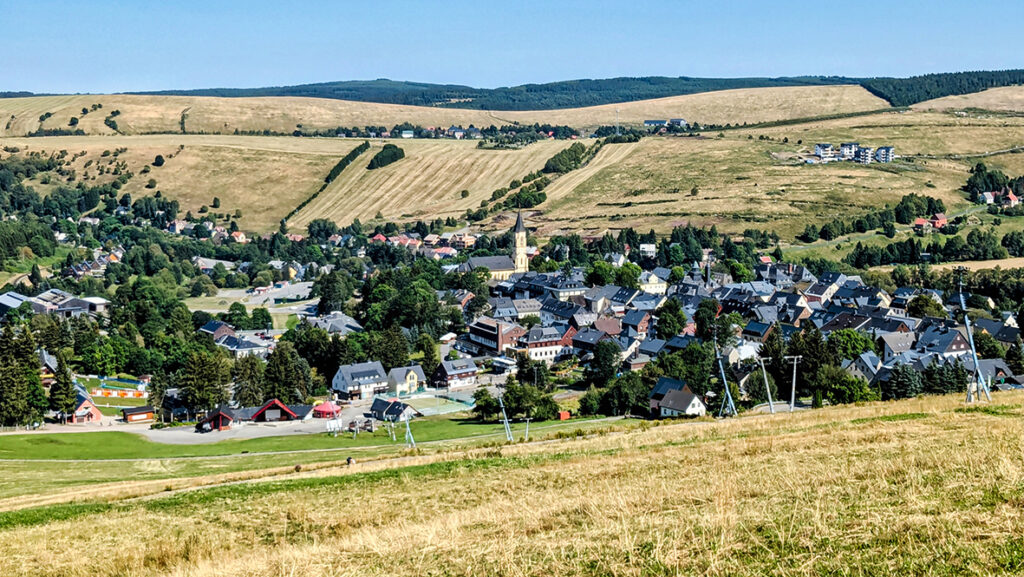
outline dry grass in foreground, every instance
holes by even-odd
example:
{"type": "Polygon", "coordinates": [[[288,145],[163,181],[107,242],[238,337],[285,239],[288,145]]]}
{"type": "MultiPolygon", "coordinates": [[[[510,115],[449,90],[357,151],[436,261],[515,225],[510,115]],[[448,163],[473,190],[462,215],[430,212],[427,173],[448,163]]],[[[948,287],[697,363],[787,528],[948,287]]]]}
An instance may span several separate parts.
{"type": "Polygon", "coordinates": [[[1022,498],[1023,393],[1002,393],[991,404],[965,410],[959,396],[745,418],[712,424],[663,426],[594,438],[479,450],[464,459],[345,475],[322,473],[290,480],[237,484],[147,500],[116,503],[99,512],[50,521],[44,512],[1,520],[0,557],[5,575],[758,575],[890,574],[895,575],[982,575],[1018,573],[1024,569],[1022,498]]]}

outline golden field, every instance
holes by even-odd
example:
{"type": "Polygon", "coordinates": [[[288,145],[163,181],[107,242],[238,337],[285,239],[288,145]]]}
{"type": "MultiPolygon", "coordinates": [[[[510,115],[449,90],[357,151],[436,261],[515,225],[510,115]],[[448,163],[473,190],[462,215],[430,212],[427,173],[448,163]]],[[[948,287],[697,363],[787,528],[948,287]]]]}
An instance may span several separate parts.
{"type": "Polygon", "coordinates": [[[858,86],[813,86],[729,90],[582,108],[541,111],[489,111],[396,105],[315,98],[287,97],[230,98],[178,96],[108,95],[41,96],[0,100],[0,136],[21,136],[40,127],[50,129],[67,128],[71,117],[79,117],[78,127],[88,134],[115,134],[103,121],[115,109],[121,114],[114,118],[121,133],[181,132],[181,121],[184,114],[185,132],[226,133],[267,130],[289,134],[299,126],[307,130],[373,125],[391,126],[405,122],[426,126],[472,125],[483,126],[509,124],[513,122],[562,124],[588,128],[615,123],[617,109],[621,123],[637,125],[650,118],[660,119],[680,117],[705,123],[751,123],[889,108],[887,104],[858,86]],[[91,108],[95,104],[102,104],[102,108],[82,116],[81,108],[91,108]],[[40,124],[39,117],[48,112],[53,115],[40,124]]]}
{"type": "MultiPolygon", "coordinates": [[[[895,201],[910,192],[943,198],[951,212],[964,208],[966,201],[959,190],[973,164],[981,159],[1014,175],[1024,173],[1024,155],[1001,152],[1024,148],[1024,117],[979,113],[958,114],[914,109],[712,132],[695,137],[653,137],[634,144],[607,145],[588,165],[555,179],[546,191],[549,199],[530,216],[541,236],[570,231],[598,234],[624,226],[665,231],[678,224],[713,225],[735,233],[747,228],[773,229],[784,235],[798,234],[807,223],[867,211],[895,201]],[[869,146],[893,145],[902,159],[890,165],[803,165],[802,157],[812,152],[814,143],[856,141],[869,146]]],[[[101,135],[70,137],[0,137],[0,145],[20,148],[19,154],[36,151],[88,152],[74,163],[77,178],[99,183],[114,177],[85,168],[86,162],[111,162],[98,156],[105,150],[128,149],[118,156],[136,176],[124,188],[134,196],[160,192],[181,202],[183,209],[195,211],[219,197],[223,214],[242,209],[241,228],[259,233],[274,229],[281,218],[319,189],[329,169],[360,141],[345,139],[183,134],[101,135]],[[165,166],[140,173],[157,153],[169,159],[165,166]],[[157,181],[154,189],[144,187],[150,178],[157,181]]],[[[365,165],[383,142],[372,141],[373,149],[356,160],[317,199],[290,220],[296,230],[318,217],[348,224],[352,219],[373,220],[378,215],[397,221],[457,216],[489,199],[492,191],[543,166],[546,160],[570,143],[563,141],[540,142],[518,150],[484,150],[471,141],[409,139],[395,142],[406,151],[406,158],[381,170],[367,171],[365,165]]],[[[509,224],[503,218],[479,223],[477,229],[498,230],[509,224]]],[[[38,177],[31,184],[44,193],[57,186],[57,179],[44,186],[38,177]]],[[[82,120],[102,124],[103,107],[82,120]]],[[[677,98],[726,98],[730,91],[677,98]]],[[[321,107],[354,104],[308,98],[321,107]]],[[[246,99],[207,99],[240,107],[246,99]]],[[[2,107],[34,99],[0,100],[2,107]]],[[[258,118],[274,118],[263,110],[258,118]]]]}
{"type": "Polygon", "coordinates": [[[367,163],[382,147],[379,141],[375,142],[313,201],[290,221],[299,228],[315,218],[328,218],[346,224],[359,217],[362,221],[372,220],[379,212],[387,220],[400,221],[452,216],[459,217],[468,209],[477,209],[481,201],[490,199],[492,191],[541,168],[549,158],[569,145],[565,140],[539,142],[518,150],[478,149],[475,141],[435,140],[404,140],[398,143],[407,155],[402,160],[380,169],[366,170],[367,163]],[[470,195],[462,199],[461,190],[468,190],[470,195]]]}
{"type": "Polygon", "coordinates": [[[998,575],[1024,571],[1024,517],[1020,507],[1024,477],[1024,393],[997,393],[992,403],[964,409],[961,395],[737,418],[718,422],[681,422],[622,429],[589,437],[421,455],[348,467],[343,466],[143,498],[113,498],[56,509],[25,510],[0,517],[4,575],[405,575],[998,575]]]}
{"type": "Polygon", "coordinates": [[[988,89],[981,92],[943,97],[915,104],[912,108],[923,110],[932,109],[936,110],[967,109],[971,108],[998,111],[1024,112],[1024,86],[1008,86],[988,89]]]}

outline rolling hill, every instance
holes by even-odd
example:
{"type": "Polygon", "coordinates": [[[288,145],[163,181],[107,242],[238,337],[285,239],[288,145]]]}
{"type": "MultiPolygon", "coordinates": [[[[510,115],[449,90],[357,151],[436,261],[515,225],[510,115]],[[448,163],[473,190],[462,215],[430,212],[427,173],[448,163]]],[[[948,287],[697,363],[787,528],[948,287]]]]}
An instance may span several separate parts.
{"type": "MultiPolygon", "coordinates": [[[[734,232],[750,227],[773,229],[786,236],[800,232],[807,223],[893,203],[910,191],[943,198],[952,211],[966,202],[959,190],[970,166],[980,158],[1020,174],[1019,155],[1008,152],[1024,146],[1024,118],[1004,114],[927,111],[925,103],[909,110],[885,108],[885,103],[858,86],[807,86],[733,90],[578,109],[525,112],[493,112],[352,102],[311,98],[236,98],[164,96],[61,96],[0,99],[0,114],[12,115],[6,134],[23,134],[40,128],[39,115],[50,112],[41,127],[51,129],[66,125],[75,113],[86,136],[0,137],[0,144],[28,153],[87,152],[72,161],[76,182],[101,183],[114,177],[85,164],[112,166],[103,152],[126,148],[117,157],[136,176],[123,188],[134,196],[161,192],[194,213],[218,196],[225,215],[241,209],[240,227],[259,232],[275,229],[279,220],[318,190],[330,168],[362,140],[179,133],[182,111],[189,132],[285,130],[299,124],[312,128],[351,124],[388,124],[409,121],[425,124],[532,122],[609,124],[617,113],[623,124],[680,116],[742,125],[698,137],[654,137],[637,143],[608,145],[586,166],[556,179],[547,190],[548,199],[530,219],[542,235],[571,231],[598,232],[626,225],[663,231],[678,223],[713,224],[734,232]],[[892,165],[803,165],[801,156],[813,151],[813,142],[859,141],[868,146],[894,145],[904,159],[892,165]],[[158,153],[169,159],[163,167],[144,169],[158,153]],[[115,109],[119,134],[103,123],[115,109]],[[743,127],[741,122],[783,120],[775,124],[743,127]]],[[[356,217],[370,221],[378,214],[396,220],[457,216],[487,200],[493,190],[540,167],[568,141],[541,142],[516,151],[478,149],[473,141],[400,139],[408,158],[378,171],[365,170],[370,154],[355,163],[290,221],[297,228],[316,218],[331,218],[344,225],[356,217]]],[[[1024,89],[1003,88],[962,98],[1008,99],[1024,89]]],[[[31,184],[44,193],[59,180],[39,175],[31,184]]],[[[485,230],[499,229],[506,224],[501,220],[478,223],[485,230]]]]}
{"type": "Polygon", "coordinates": [[[407,140],[399,143],[406,158],[383,168],[368,171],[365,164],[382,146],[377,142],[334,181],[312,202],[289,221],[291,225],[302,227],[315,218],[326,218],[346,223],[357,217],[365,222],[373,219],[379,213],[389,220],[402,221],[452,216],[459,217],[468,209],[477,209],[482,200],[490,199],[492,191],[543,167],[546,160],[568,145],[565,141],[549,141],[537,143],[518,150],[497,150],[479,149],[474,142],[449,140],[407,140]],[[470,193],[465,199],[460,194],[464,189],[470,193]]]}
{"type": "Polygon", "coordinates": [[[989,71],[969,71],[926,74],[902,78],[882,77],[858,78],[812,76],[769,78],[624,77],[604,79],[586,79],[485,89],[459,85],[443,85],[386,80],[329,82],[303,85],[240,89],[169,90],[149,94],[196,96],[302,96],[373,102],[487,110],[544,110],[590,106],[734,89],[847,84],[859,85],[895,106],[906,106],[926,100],[951,95],[971,93],[994,87],[1024,84],[1024,69],[989,71]]]}
{"type": "Polygon", "coordinates": [[[620,104],[560,110],[514,111],[487,111],[358,102],[317,98],[279,97],[228,98],[220,97],[111,95],[59,96],[0,99],[0,136],[22,136],[37,130],[81,130],[87,134],[104,135],[161,133],[231,134],[267,131],[289,135],[298,128],[317,130],[359,126],[392,126],[405,122],[424,126],[529,124],[538,123],[561,124],[590,129],[615,123],[617,109],[619,121],[625,125],[639,125],[646,119],[685,118],[703,123],[742,124],[810,117],[828,114],[859,112],[886,108],[888,104],[857,86],[808,86],[732,90],[639,101],[620,104]],[[117,132],[104,122],[115,109],[117,132]],[[68,126],[72,118],[77,118],[77,126],[68,126]],[[80,114],[83,108],[91,111],[85,115],[80,114]]]}
{"type": "Polygon", "coordinates": [[[367,102],[487,110],[542,110],[583,107],[732,89],[847,84],[857,83],[841,77],[752,78],[628,77],[604,79],[586,79],[488,89],[483,89],[460,85],[448,85],[386,80],[328,82],[302,85],[243,89],[224,88],[149,92],[140,94],[241,97],[282,96],[316,97],[367,102]]]}
{"type": "MultiPolygon", "coordinates": [[[[202,575],[554,575],[577,576],[610,575],[1017,575],[1024,559],[1024,517],[1020,514],[1023,422],[1021,392],[1003,392],[989,404],[964,408],[961,395],[753,416],[714,422],[613,423],[584,437],[565,431],[536,443],[503,444],[480,448],[428,445],[400,457],[345,466],[338,452],[334,462],[307,468],[315,455],[291,454],[291,465],[193,490],[165,478],[195,468],[269,459],[267,455],[238,455],[231,459],[128,459],[117,464],[109,461],[36,463],[5,456],[25,486],[58,470],[77,479],[101,468],[120,470],[119,481],[63,488],[64,502],[0,513],[0,553],[11,576],[202,575]]],[[[331,439],[321,434],[311,440],[318,444],[350,445],[348,437],[331,439]]],[[[44,451],[60,451],[56,439],[44,451]]]]}
{"type": "Polygon", "coordinates": [[[1011,86],[994,88],[974,93],[943,97],[914,104],[913,108],[923,110],[946,110],[979,109],[995,111],[1024,112],[1024,86],[1011,86]]]}

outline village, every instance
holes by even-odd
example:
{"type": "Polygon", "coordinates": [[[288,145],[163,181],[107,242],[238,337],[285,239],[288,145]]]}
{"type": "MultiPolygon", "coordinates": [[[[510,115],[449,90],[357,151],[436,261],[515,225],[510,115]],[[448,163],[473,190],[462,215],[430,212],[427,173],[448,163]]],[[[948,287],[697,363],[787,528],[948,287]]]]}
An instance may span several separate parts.
{"type": "MultiPolygon", "coordinates": [[[[646,243],[602,255],[601,264],[623,284],[594,282],[593,268],[567,267],[546,273],[531,270],[543,256],[528,240],[526,221],[520,211],[511,232],[510,255],[473,257],[448,265],[443,262],[474,246],[476,238],[468,233],[372,235],[352,254],[365,257],[367,246],[387,245],[429,260],[441,260],[444,274],[480,274],[486,279],[484,296],[464,289],[435,291],[439,307],[456,310],[465,318],[464,330],[439,337],[440,360],[432,370],[415,363],[387,368],[378,360],[342,365],[329,377],[327,394],[312,404],[294,404],[274,398],[253,407],[230,402],[200,410],[187,404],[177,388],[164,391],[158,404],[146,404],[151,376],[125,380],[97,375],[76,377],[76,406],[47,428],[122,426],[187,421],[196,432],[217,434],[242,427],[246,436],[374,430],[385,424],[474,410],[476,390],[500,397],[506,381],[524,361],[528,370],[558,371],[569,392],[611,354],[613,375],[638,374],[661,358],[711,343],[725,379],[736,384],[736,391],[693,390],[683,379],[660,376],[644,402],[645,411],[628,413],[637,418],[698,417],[729,414],[733,394],[755,410],[776,412],[781,397],[790,410],[807,408],[821,400],[798,396],[795,362],[792,381],[767,384],[765,342],[785,342],[811,329],[828,341],[856,337],[862,348],[840,359],[842,372],[881,393],[901,365],[919,373],[953,365],[993,390],[1022,388],[1024,381],[1004,359],[975,354],[966,325],[956,319],[961,310],[961,294],[907,286],[890,291],[865,283],[859,276],[832,272],[815,275],[805,266],[781,262],[767,253],[758,256],[752,279],[738,281],[718,266],[715,251],[705,248],[689,267],[636,266],[657,261],[658,244],[646,243]],[[700,314],[710,303],[716,325],[711,340],[700,314]],[[114,416],[99,406],[116,407],[122,399],[132,399],[114,416]],[[84,381],[102,383],[89,389],[84,381]]],[[[309,300],[313,280],[333,269],[289,261],[270,261],[281,282],[240,292],[271,302],[297,302],[302,322],[341,340],[365,330],[358,320],[340,310],[318,311],[316,299],[309,300]]],[[[0,296],[0,315],[22,312],[66,318],[84,316],[103,322],[111,301],[97,297],[77,297],[55,288],[31,297],[11,291],[0,296]]],[[[213,318],[195,330],[234,360],[249,356],[265,359],[276,349],[285,331],[268,326],[243,329],[213,318]]],[[[1020,331],[1013,310],[996,319],[977,319],[973,324],[973,337],[1009,351],[1019,347],[1020,331]]],[[[103,276],[105,266],[124,257],[123,247],[95,253],[93,261],[71,264],[64,274],[103,276]]],[[[194,256],[192,263],[200,274],[247,268],[249,264],[194,256]]],[[[157,429],[146,434],[157,441],[163,436],[176,442],[211,442],[211,436],[182,436],[182,428],[157,429]]],[[[53,354],[39,350],[43,386],[50,385],[58,368],[53,354]]],[[[322,247],[325,251],[355,246],[354,235],[333,234],[322,247]]],[[[938,229],[944,225],[944,214],[914,222],[938,229]]],[[[570,411],[559,410],[558,420],[576,417],[570,411]]],[[[996,304],[989,299],[980,305],[991,310],[996,304]]]]}

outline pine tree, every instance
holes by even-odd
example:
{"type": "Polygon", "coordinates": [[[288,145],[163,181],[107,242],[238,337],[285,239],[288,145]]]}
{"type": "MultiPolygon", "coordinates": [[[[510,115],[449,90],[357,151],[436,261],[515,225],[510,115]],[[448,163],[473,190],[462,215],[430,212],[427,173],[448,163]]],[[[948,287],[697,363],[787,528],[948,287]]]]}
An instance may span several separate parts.
{"type": "Polygon", "coordinates": [[[0,425],[7,426],[14,426],[26,423],[29,410],[27,388],[24,381],[24,375],[20,367],[16,364],[0,360],[0,425]]]}
{"type": "Polygon", "coordinates": [[[234,391],[234,400],[241,406],[259,406],[267,399],[264,390],[264,362],[256,356],[248,355],[237,360],[234,367],[233,376],[235,382],[234,391]]]}
{"type": "Polygon", "coordinates": [[[26,422],[41,422],[43,416],[49,407],[46,395],[41,383],[40,364],[35,341],[31,331],[26,327],[21,332],[16,349],[17,363],[22,372],[27,404],[26,422]]]}
{"type": "Polygon", "coordinates": [[[1024,374],[1024,343],[1022,343],[1022,339],[1018,336],[1016,340],[1007,350],[1005,358],[1006,363],[1015,375],[1019,375],[1024,374]]]}
{"type": "Polygon", "coordinates": [[[72,376],[66,361],[66,355],[62,352],[58,352],[57,357],[57,367],[54,381],[50,388],[49,403],[49,408],[57,413],[63,423],[67,414],[74,410],[77,396],[74,387],[72,376]]]}
{"type": "Polygon", "coordinates": [[[29,276],[29,280],[34,288],[37,289],[39,288],[43,281],[42,275],[40,270],[37,264],[33,264],[29,276]]]}
{"type": "Polygon", "coordinates": [[[230,375],[228,363],[216,353],[194,352],[189,355],[187,362],[179,375],[178,382],[186,404],[193,410],[205,410],[212,409],[228,400],[228,393],[225,385],[229,379],[230,375]]]}
{"type": "MultiPolygon", "coordinates": [[[[759,351],[759,356],[765,360],[764,363],[766,371],[775,383],[788,383],[785,357],[787,353],[781,327],[776,323],[767,336],[759,351]]],[[[785,397],[789,397],[789,387],[782,387],[785,397]]]]}
{"type": "Polygon", "coordinates": [[[264,401],[275,398],[286,404],[299,401],[307,394],[310,384],[309,364],[299,356],[293,344],[289,342],[282,342],[277,347],[268,357],[264,375],[264,401]]]}
{"type": "Polygon", "coordinates": [[[420,364],[426,377],[430,379],[440,362],[436,343],[432,337],[426,333],[420,335],[417,343],[417,347],[423,354],[420,364]]]}
{"type": "Polygon", "coordinates": [[[912,366],[908,365],[899,364],[892,369],[889,381],[883,384],[882,389],[882,400],[900,399],[916,397],[922,392],[922,382],[921,375],[912,366]]]}

